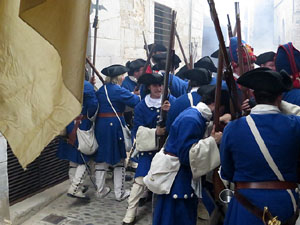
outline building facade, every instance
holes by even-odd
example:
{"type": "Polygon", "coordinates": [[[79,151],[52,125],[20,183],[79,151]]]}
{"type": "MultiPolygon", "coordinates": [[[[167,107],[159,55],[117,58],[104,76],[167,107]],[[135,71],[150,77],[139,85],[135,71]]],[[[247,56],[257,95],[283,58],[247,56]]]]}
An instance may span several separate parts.
{"type": "Polygon", "coordinates": [[[274,0],[274,29],[275,33],[274,37],[277,44],[284,44],[288,42],[293,42],[294,46],[299,49],[300,49],[300,1],[296,0],[274,0]]]}
{"type": "MultiPolygon", "coordinates": [[[[181,40],[186,55],[189,55],[189,44],[191,40],[194,47],[193,52],[196,59],[201,58],[203,25],[203,5],[206,1],[187,0],[189,1],[171,0],[113,0],[102,0],[99,13],[99,26],[97,38],[96,57],[96,66],[99,71],[104,67],[114,64],[124,64],[129,60],[133,60],[137,58],[142,58],[146,59],[146,54],[144,49],[143,32],[149,45],[154,42],[167,45],[169,25],[170,21],[170,13],[172,9],[177,11],[177,30],[181,40]]],[[[88,44],[87,55],[92,58],[94,41],[94,30],[91,25],[94,19],[96,10],[96,0],[92,0],[93,4],[90,17],[91,27],[88,44]]],[[[182,59],[181,67],[184,63],[177,40],[175,46],[176,53],[182,59]]]]}

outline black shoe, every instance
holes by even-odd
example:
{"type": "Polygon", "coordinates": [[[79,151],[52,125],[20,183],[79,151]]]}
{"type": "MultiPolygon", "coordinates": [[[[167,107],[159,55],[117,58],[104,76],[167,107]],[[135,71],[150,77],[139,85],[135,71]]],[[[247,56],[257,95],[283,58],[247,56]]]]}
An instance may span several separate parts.
{"type": "Polygon", "coordinates": [[[129,175],[125,175],[125,181],[130,181],[134,178],[133,177],[129,175]]]}
{"type": "Polygon", "coordinates": [[[136,218],[131,222],[129,223],[123,222],[122,225],[134,225],[136,222],[136,218]]]}
{"type": "Polygon", "coordinates": [[[89,187],[87,185],[83,185],[82,188],[82,193],[86,193],[88,191],[89,187]]]}
{"type": "Polygon", "coordinates": [[[69,193],[67,193],[67,196],[72,198],[76,198],[82,200],[89,201],[90,199],[90,198],[86,196],[81,196],[83,197],[79,196],[76,196],[69,193]]]}
{"type": "Polygon", "coordinates": [[[145,198],[141,198],[139,201],[139,205],[137,206],[141,207],[145,205],[147,201],[147,200],[146,196],[145,198]]]}

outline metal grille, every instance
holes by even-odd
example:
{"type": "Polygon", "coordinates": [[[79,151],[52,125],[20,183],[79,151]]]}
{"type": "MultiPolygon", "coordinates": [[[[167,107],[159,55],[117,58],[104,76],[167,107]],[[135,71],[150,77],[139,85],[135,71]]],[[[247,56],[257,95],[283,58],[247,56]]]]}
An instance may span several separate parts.
{"type": "Polygon", "coordinates": [[[56,157],[56,153],[58,145],[58,138],[55,138],[42,152],[40,156],[26,168],[28,169],[24,171],[20,165],[17,159],[12,152],[9,146],[7,151],[8,155],[8,168],[9,190],[9,199],[11,205],[26,198],[44,190],[61,182],[68,179],[68,171],[69,165],[67,161],[60,160],[56,157]]]}
{"type": "Polygon", "coordinates": [[[162,45],[168,46],[170,32],[172,19],[172,13],[171,15],[172,9],[170,8],[165,6],[158,3],[155,3],[154,18],[154,39],[155,43],[160,44],[164,44],[162,45]]]}

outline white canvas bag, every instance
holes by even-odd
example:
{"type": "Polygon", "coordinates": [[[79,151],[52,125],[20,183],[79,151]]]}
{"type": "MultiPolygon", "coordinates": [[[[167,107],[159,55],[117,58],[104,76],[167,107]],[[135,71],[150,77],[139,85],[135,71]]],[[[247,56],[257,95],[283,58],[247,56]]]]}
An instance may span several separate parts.
{"type": "Polygon", "coordinates": [[[177,174],[179,170],[180,166],[179,158],[174,156],[169,155],[164,153],[164,148],[162,148],[154,157],[152,160],[151,166],[149,171],[147,175],[142,179],[149,190],[156,194],[169,194],[174,181],[177,174]]]}
{"type": "Polygon", "coordinates": [[[98,107],[94,115],[90,118],[89,118],[87,114],[88,119],[92,122],[92,125],[90,129],[88,130],[82,130],[78,128],[76,132],[77,134],[78,146],[78,150],[84,154],[86,155],[90,155],[94,154],[98,147],[98,144],[96,139],[94,130],[95,126],[95,119],[97,115],[98,111],[98,107]]]}

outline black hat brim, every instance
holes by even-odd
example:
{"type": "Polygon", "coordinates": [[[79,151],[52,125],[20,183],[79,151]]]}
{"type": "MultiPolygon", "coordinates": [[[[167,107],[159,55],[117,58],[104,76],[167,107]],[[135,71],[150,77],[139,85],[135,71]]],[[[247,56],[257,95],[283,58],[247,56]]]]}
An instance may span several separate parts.
{"type": "Polygon", "coordinates": [[[288,75],[285,71],[278,72],[271,70],[267,68],[258,68],[247,72],[238,78],[237,83],[243,86],[251,89],[255,91],[262,91],[276,94],[284,92],[290,90],[292,87],[292,81],[288,75]]]}
{"type": "Polygon", "coordinates": [[[275,52],[269,51],[271,52],[266,52],[259,55],[256,59],[255,64],[260,66],[261,65],[266,63],[270,61],[274,61],[275,55],[276,55],[275,52]]]}
{"type": "Polygon", "coordinates": [[[147,73],[143,74],[138,80],[138,83],[146,85],[157,84],[163,84],[163,82],[164,80],[162,75],[157,73],[147,73]]]}
{"type": "Polygon", "coordinates": [[[106,76],[112,77],[119,76],[119,75],[127,73],[129,70],[128,68],[122,65],[118,64],[113,64],[115,65],[112,65],[101,70],[101,73],[105,75],[106,76]]]}

